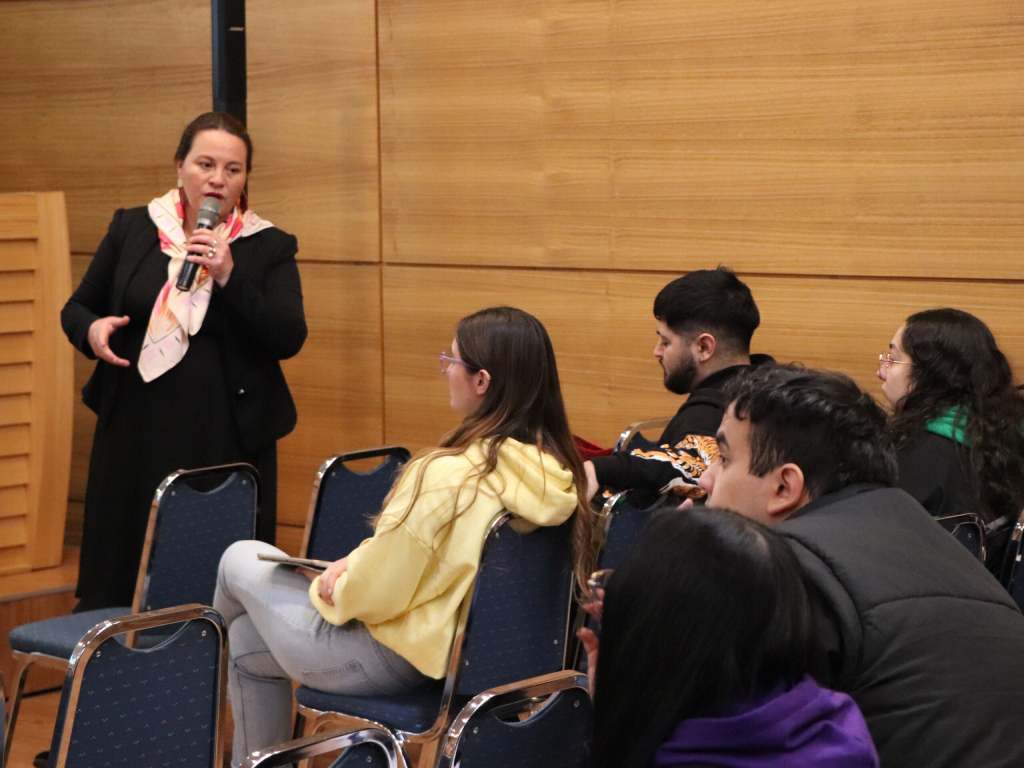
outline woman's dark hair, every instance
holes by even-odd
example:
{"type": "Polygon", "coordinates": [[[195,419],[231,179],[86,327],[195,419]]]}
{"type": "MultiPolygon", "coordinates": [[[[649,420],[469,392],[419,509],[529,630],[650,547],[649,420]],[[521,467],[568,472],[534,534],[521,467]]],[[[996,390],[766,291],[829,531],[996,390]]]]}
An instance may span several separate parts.
{"type": "Polygon", "coordinates": [[[967,442],[958,446],[972,506],[968,511],[977,511],[987,522],[1020,510],[1024,503],[1024,398],[1014,385],[1010,366],[989,328],[972,314],[951,307],[917,312],[906,319],[902,335],[902,347],[912,363],[909,392],[895,404],[890,426],[898,447],[921,434],[927,422],[943,415],[953,408],[959,409],[967,442]]]}
{"type": "Polygon", "coordinates": [[[797,365],[762,365],[750,369],[731,381],[724,390],[736,418],[750,421],[750,473],[760,477],[784,463],[796,463],[802,470],[806,487],[812,499],[859,482],[893,486],[896,480],[895,452],[886,427],[886,413],[845,374],[810,369],[797,365]]]}
{"type": "Polygon", "coordinates": [[[650,768],[656,750],[683,719],[720,714],[748,699],[794,684],[821,669],[822,651],[815,637],[816,614],[797,561],[784,538],[758,523],[733,512],[710,508],[695,508],[687,512],[667,511],[654,516],[627,560],[613,573],[606,586],[595,692],[594,768],[650,768]]]}
{"type": "Polygon", "coordinates": [[[206,112],[193,119],[184,129],[174,156],[175,161],[183,162],[191,149],[196,135],[202,131],[211,130],[223,130],[241,139],[246,146],[246,173],[250,172],[252,167],[253,147],[251,139],[243,123],[232,115],[221,112],[206,112]]]}
{"type": "Polygon", "coordinates": [[[577,581],[582,588],[592,568],[595,557],[593,539],[594,516],[586,496],[586,480],[582,462],[568,424],[553,347],[547,331],[539,320],[525,311],[510,307],[494,307],[478,311],[460,320],[454,333],[460,357],[471,372],[486,370],[490,377],[490,384],[479,407],[441,440],[439,448],[428,451],[426,460],[419,464],[420,471],[411,499],[417,498],[425,467],[433,457],[463,453],[472,442],[486,440],[486,461],[475,476],[478,480],[495,470],[502,443],[509,438],[533,445],[552,456],[573,474],[578,503],[574,518],[574,543],[577,581]]]}

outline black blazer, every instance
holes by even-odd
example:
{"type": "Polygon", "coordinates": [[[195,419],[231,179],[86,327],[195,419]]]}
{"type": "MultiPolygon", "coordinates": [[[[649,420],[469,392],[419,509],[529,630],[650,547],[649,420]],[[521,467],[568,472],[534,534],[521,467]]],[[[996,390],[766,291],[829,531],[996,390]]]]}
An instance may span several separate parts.
{"type": "MultiPolygon", "coordinates": [[[[254,452],[261,450],[291,431],[296,423],[296,409],[278,361],[298,353],[307,335],[299,274],[296,261],[297,238],[273,227],[230,244],[235,267],[224,289],[214,286],[214,300],[223,304],[225,319],[222,352],[228,391],[233,393],[233,414],[244,450],[254,452]]],[[[144,207],[118,210],[83,279],[61,311],[61,324],[70,342],[89,359],[96,359],[86,338],[90,324],[100,317],[123,314],[125,288],[144,256],[159,248],[157,231],[144,207]]],[[[83,401],[104,422],[116,406],[117,386],[123,370],[100,361],[83,390],[83,401]]],[[[121,357],[129,357],[118,346],[118,333],[111,336],[111,349],[121,357]]]]}

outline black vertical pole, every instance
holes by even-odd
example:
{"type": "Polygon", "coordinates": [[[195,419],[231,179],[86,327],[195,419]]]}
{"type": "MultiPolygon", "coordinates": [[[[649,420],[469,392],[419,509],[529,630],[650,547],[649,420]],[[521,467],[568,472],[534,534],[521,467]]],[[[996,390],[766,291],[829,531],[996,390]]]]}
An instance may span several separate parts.
{"type": "Polygon", "coordinates": [[[211,0],[212,20],[212,56],[213,110],[230,113],[245,123],[247,95],[245,23],[245,0],[211,0]]]}

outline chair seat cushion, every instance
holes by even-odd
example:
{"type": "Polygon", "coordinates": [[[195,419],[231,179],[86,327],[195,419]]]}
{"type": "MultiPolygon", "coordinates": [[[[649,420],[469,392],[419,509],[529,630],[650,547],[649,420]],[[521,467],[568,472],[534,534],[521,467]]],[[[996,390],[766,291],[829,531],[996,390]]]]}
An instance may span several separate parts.
{"type": "Polygon", "coordinates": [[[320,711],[342,713],[378,722],[394,730],[400,730],[412,733],[420,733],[429,729],[437,718],[443,689],[443,680],[406,693],[377,696],[358,696],[328,693],[303,686],[297,688],[296,699],[300,705],[320,711]]]}
{"type": "Polygon", "coordinates": [[[60,658],[69,659],[78,641],[95,625],[106,620],[131,614],[131,607],[121,606],[69,614],[18,626],[10,631],[9,640],[12,650],[27,653],[38,653],[60,658]]]}

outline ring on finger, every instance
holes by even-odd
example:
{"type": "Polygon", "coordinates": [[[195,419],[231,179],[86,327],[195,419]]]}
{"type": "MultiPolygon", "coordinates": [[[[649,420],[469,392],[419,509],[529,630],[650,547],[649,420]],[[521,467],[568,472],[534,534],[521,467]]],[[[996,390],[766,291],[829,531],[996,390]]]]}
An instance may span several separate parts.
{"type": "Polygon", "coordinates": [[[212,247],[207,250],[207,257],[211,259],[214,257],[215,253],[215,248],[212,247]]]}

